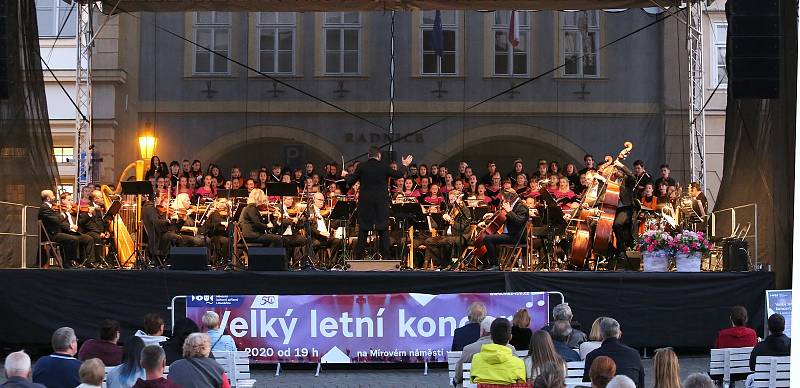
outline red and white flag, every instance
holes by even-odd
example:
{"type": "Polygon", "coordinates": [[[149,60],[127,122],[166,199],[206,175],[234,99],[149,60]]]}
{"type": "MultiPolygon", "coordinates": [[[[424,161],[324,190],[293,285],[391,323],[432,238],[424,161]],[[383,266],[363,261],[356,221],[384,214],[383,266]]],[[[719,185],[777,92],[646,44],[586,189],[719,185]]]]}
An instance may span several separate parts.
{"type": "Polygon", "coordinates": [[[509,43],[515,48],[519,45],[519,23],[517,11],[512,10],[510,14],[509,24],[508,39],[509,43]]]}

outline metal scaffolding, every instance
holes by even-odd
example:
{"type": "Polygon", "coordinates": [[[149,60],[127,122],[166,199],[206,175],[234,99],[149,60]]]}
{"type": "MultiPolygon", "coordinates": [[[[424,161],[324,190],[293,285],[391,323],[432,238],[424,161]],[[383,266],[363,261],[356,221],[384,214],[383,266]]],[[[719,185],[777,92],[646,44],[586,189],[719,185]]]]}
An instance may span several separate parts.
{"type": "Polygon", "coordinates": [[[75,101],[79,109],[76,113],[76,145],[75,149],[76,171],[76,176],[74,192],[77,194],[82,187],[91,182],[91,165],[92,157],[90,147],[92,143],[93,116],[92,103],[92,78],[91,74],[92,62],[93,28],[92,24],[93,20],[92,14],[95,1],[79,0],[77,4],[77,53],[75,101]]]}
{"type": "Polygon", "coordinates": [[[690,148],[690,160],[691,180],[700,184],[701,190],[705,190],[705,121],[704,106],[705,102],[704,89],[703,46],[703,2],[691,2],[687,5],[688,9],[687,26],[687,46],[689,65],[689,111],[688,124],[690,148]]]}

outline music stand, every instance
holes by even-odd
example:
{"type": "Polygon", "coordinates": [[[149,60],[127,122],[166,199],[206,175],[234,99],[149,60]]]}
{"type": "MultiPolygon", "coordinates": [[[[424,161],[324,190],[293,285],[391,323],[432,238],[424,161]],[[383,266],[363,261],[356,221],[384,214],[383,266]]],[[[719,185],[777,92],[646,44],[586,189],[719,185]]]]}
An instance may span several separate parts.
{"type": "MultiPolygon", "coordinates": [[[[545,238],[548,242],[544,244],[547,260],[546,264],[549,271],[552,267],[551,259],[558,262],[555,250],[555,239],[553,238],[557,233],[558,230],[566,224],[562,216],[563,214],[559,203],[546,188],[541,188],[539,192],[539,199],[543,200],[545,204],[544,209],[544,213],[542,217],[547,231],[545,238]]],[[[538,263],[540,267],[544,263],[538,263]]]]}
{"type": "MultiPolygon", "coordinates": [[[[150,181],[132,181],[128,182],[121,182],[121,193],[124,195],[137,195],[137,205],[136,209],[137,213],[136,221],[136,238],[134,250],[132,253],[139,268],[146,268],[147,264],[142,249],[142,236],[141,213],[141,195],[147,195],[152,197],[154,193],[152,185],[150,181]]],[[[131,258],[129,257],[125,259],[126,263],[131,258]]]]}
{"type": "MultiPolygon", "coordinates": [[[[406,243],[407,229],[409,225],[413,227],[416,223],[424,218],[421,204],[415,202],[411,203],[392,204],[390,210],[390,218],[394,218],[402,232],[400,244],[400,257],[403,257],[406,243]]],[[[401,264],[400,269],[413,269],[413,261],[410,266],[406,264],[401,264]]],[[[412,238],[411,250],[413,255],[413,240],[412,238]]]]}
{"type": "Polygon", "coordinates": [[[295,197],[299,195],[297,185],[294,183],[281,183],[275,182],[266,184],[267,196],[279,196],[283,197],[286,196],[290,196],[295,197]]]}
{"type": "MultiPolygon", "coordinates": [[[[346,260],[351,258],[347,252],[348,242],[348,236],[347,232],[352,219],[357,210],[357,202],[345,201],[339,200],[334,206],[329,217],[331,221],[344,221],[343,234],[341,240],[342,247],[340,253],[337,254],[337,260],[332,261],[335,263],[339,261],[343,262],[342,267],[346,269],[346,260]]],[[[335,231],[331,234],[335,239],[335,231]]],[[[332,266],[335,267],[336,263],[332,266]]]]}

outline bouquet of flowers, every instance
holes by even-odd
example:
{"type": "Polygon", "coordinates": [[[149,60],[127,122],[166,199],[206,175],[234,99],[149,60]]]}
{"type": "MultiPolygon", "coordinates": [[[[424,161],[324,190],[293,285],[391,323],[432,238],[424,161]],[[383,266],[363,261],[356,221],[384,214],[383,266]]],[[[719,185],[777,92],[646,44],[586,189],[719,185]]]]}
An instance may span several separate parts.
{"type": "Polygon", "coordinates": [[[654,230],[649,230],[640,236],[639,247],[639,251],[644,252],[666,251],[670,250],[673,244],[673,237],[665,232],[654,230]]]}
{"type": "Polygon", "coordinates": [[[699,253],[704,254],[708,253],[712,246],[712,245],[706,238],[703,232],[684,231],[675,236],[670,247],[677,254],[682,254],[686,255],[694,253],[699,253]]]}

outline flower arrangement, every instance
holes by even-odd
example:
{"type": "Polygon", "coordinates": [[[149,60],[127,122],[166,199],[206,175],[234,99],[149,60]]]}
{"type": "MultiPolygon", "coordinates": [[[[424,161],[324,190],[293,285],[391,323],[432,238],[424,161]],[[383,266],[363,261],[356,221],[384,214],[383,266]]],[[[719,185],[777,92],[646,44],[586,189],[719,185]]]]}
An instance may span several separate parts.
{"type": "Polygon", "coordinates": [[[670,246],[676,255],[681,255],[679,254],[688,255],[694,253],[707,254],[712,247],[712,244],[707,240],[703,232],[683,231],[675,236],[670,246]]]}
{"type": "Polygon", "coordinates": [[[647,252],[666,251],[671,250],[673,244],[673,237],[668,234],[668,233],[656,230],[649,230],[640,236],[639,249],[642,252],[647,252]]]}

